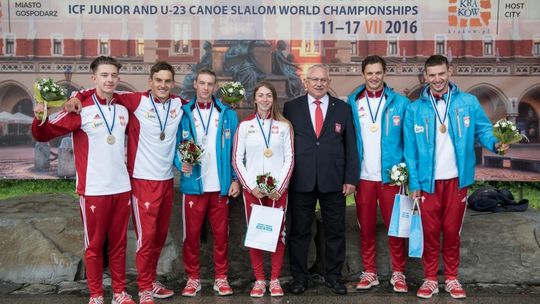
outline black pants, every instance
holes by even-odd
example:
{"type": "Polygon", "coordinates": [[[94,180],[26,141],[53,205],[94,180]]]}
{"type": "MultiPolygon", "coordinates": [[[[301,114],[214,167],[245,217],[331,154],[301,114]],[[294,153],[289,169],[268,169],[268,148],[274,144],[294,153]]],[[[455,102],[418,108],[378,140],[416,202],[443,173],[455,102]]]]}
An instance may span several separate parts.
{"type": "Polygon", "coordinates": [[[341,279],[341,272],[345,257],[345,197],[341,192],[321,193],[316,189],[312,192],[289,192],[289,209],[291,213],[291,229],[289,237],[289,249],[291,273],[295,281],[302,282],[306,282],[309,277],[307,261],[308,257],[308,252],[312,238],[312,224],[314,219],[317,200],[319,201],[324,228],[325,248],[326,255],[325,258],[325,281],[341,279]]]}

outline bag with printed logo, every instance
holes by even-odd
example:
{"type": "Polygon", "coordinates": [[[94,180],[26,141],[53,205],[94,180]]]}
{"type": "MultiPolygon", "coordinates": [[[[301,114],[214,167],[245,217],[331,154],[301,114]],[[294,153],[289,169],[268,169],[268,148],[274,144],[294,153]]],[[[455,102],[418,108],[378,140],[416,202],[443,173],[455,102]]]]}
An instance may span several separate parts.
{"type": "Polygon", "coordinates": [[[410,230],[409,241],[409,248],[408,253],[409,257],[421,258],[423,253],[424,245],[424,241],[422,224],[421,215],[419,204],[420,199],[416,199],[413,203],[411,218],[410,230]]]}
{"type": "Polygon", "coordinates": [[[395,195],[395,198],[390,221],[388,233],[389,236],[404,238],[409,238],[411,216],[413,204],[413,200],[409,196],[405,195],[403,187],[401,187],[400,192],[395,195]]]}
{"type": "Polygon", "coordinates": [[[254,203],[252,205],[252,209],[248,225],[248,227],[245,239],[244,246],[271,252],[275,252],[280,232],[284,214],[284,211],[280,208],[267,207],[260,204],[254,203]]]}

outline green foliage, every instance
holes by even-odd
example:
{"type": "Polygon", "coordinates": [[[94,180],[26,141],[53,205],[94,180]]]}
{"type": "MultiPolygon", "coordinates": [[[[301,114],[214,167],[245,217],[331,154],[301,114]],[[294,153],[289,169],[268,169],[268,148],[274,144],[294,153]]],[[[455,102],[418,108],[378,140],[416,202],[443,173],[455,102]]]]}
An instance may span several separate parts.
{"type": "Polygon", "coordinates": [[[0,200],[16,197],[32,195],[44,193],[65,193],[70,194],[76,199],[78,196],[75,191],[75,180],[56,179],[54,180],[0,180],[0,200]]]}

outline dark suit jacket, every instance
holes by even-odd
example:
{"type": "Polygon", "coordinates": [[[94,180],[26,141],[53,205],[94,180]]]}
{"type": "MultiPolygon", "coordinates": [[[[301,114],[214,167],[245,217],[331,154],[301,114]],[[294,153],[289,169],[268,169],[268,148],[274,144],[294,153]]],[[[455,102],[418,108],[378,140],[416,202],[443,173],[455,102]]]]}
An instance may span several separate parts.
{"type": "Polygon", "coordinates": [[[343,183],[356,185],[359,179],[358,156],[356,145],[356,134],[353,123],[351,107],[343,101],[329,95],[329,103],[322,130],[319,138],[317,138],[311,121],[307,95],[304,95],[284,104],[284,115],[292,124],[294,131],[294,144],[295,158],[294,169],[289,187],[292,191],[301,192],[312,192],[317,184],[319,191],[325,193],[342,191],[343,183]]]}

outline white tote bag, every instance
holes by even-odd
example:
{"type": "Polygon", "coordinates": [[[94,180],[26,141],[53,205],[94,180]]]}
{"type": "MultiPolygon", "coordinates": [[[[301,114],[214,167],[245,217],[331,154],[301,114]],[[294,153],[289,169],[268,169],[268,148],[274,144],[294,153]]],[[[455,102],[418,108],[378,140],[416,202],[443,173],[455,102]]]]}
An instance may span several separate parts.
{"type": "Polygon", "coordinates": [[[390,236],[405,238],[408,238],[410,233],[410,228],[411,218],[413,206],[413,200],[408,196],[404,194],[403,188],[401,188],[399,193],[395,197],[388,234],[390,236]]]}
{"type": "Polygon", "coordinates": [[[280,208],[267,207],[257,204],[252,204],[252,209],[245,240],[244,246],[271,252],[275,252],[280,232],[284,214],[284,211],[280,208]]]}

